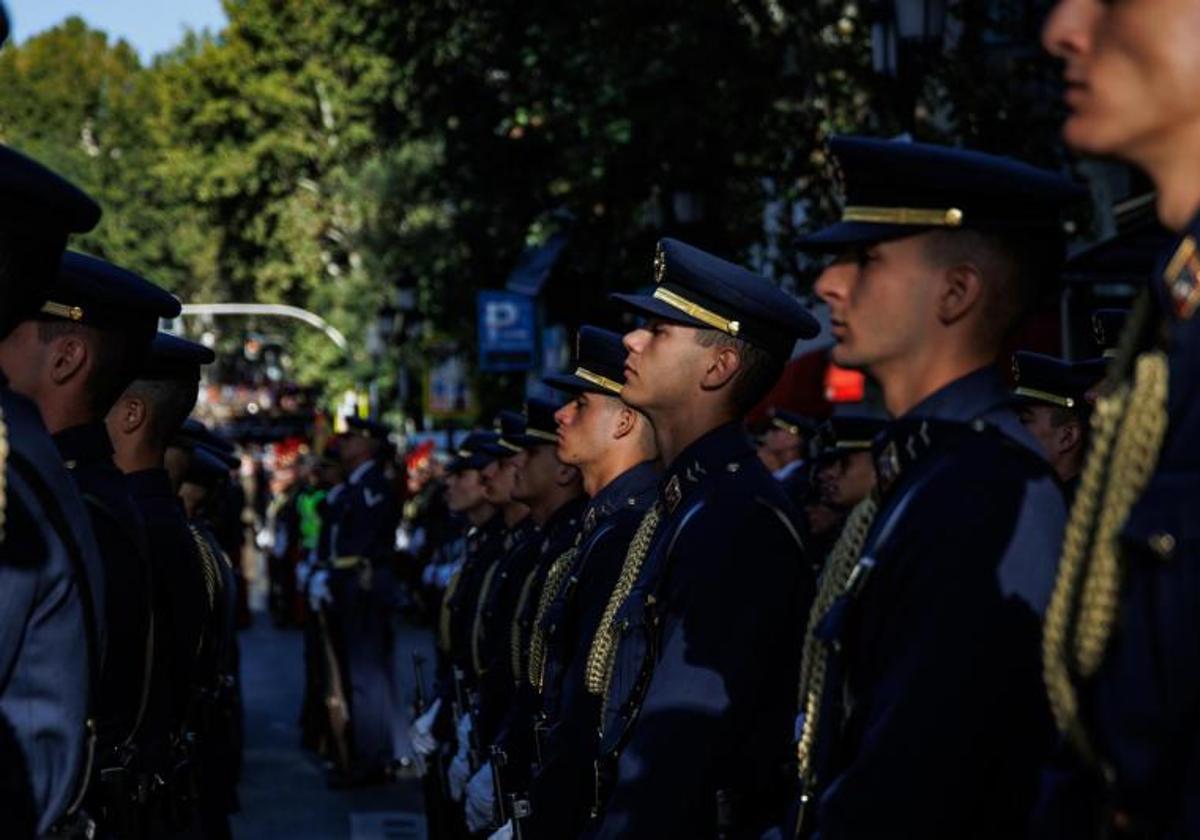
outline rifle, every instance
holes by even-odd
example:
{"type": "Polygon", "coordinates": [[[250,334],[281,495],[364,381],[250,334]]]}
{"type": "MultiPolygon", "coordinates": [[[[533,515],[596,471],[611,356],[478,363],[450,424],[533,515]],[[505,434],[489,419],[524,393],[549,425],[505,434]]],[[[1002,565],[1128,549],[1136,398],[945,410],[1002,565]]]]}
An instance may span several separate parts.
{"type": "Polygon", "coordinates": [[[495,799],[497,825],[503,825],[507,820],[507,805],[503,782],[503,770],[507,762],[507,756],[504,750],[496,745],[491,745],[490,750],[492,775],[495,799]]]}
{"type": "MultiPolygon", "coordinates": [[[[432,765],[431,772],[427,773],[421,784],[425,798],[428,831],[431,838],[436,840],[453,836],[451,829],[451,819],[447,809],[450,798],[446,786],[445,764],[442,748],[440,744],[429,756],[432,765]]],[[[414,675],[414,690],[413,717],[414,721],[427,711],[428,706],[423,667],[427,659],[414,650],[412,656],[414,675]]]]}
{"type": "Polygon", "coordinates": [[[330,729],[339,769],[346,771],[350,766],[350,755],[347,732],[350,719],[338,662],[330,637],[325,607],[321,606],[317,614],[322,653],[326,668],[326,684],[325,701],[329,719],[330,729]]]}
{"type": "Polygon", "coordinates": [[[413,715],[414,720],[422,715],[426,709],[426,699],[423,668],[426,660],[418,651],[414,650],[411,654],[414,674],[414,684],[413,715]]]}

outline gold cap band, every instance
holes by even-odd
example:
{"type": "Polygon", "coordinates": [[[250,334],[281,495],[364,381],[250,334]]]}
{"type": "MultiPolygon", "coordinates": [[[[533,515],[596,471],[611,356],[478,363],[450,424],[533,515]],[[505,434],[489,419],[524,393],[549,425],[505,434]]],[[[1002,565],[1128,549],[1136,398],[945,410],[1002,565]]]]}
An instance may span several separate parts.
{"type": "Polygon", "coordinates": [[[740,329],[740,322],[727,319],[713,312],[690,301],[678,294],[660,286],[654,290],[653,297],[716,329],[736,337],[740,329]]]}
{"type": "Polygon", "coordinates": [[[932,209],[920,208],[859,206],[848,206],[843,209],[842,221],[902,225],[958,228],[963,224],[965,218],[962,210],[958,208],[932,209]]]}
{"type": "Polygon", "coordinates": [[[774,427],[798,437],[802,435],[803,433],[799,426],[796,425],[779,418],[772,418],[771,422],[774,427]]]}
{"type": "Polygon", "coordinates": [[[1026,397],[1066,408],[1073,408],[1075,405],[1075,399],[1058,395],[1037,389],[1025,387],[1018,387],[1014,389],[1014,395],[1026,397]]]}
{"type": "Polygon", "coordinates": [[[81,321],[84,316],[84,310],[80,307],[48,301],[41,306],[41,312],[61,318],[77,322],[81,321]]]}
{"type": "Polygon", "coordinates": [[[588,382],[611,392],[616,395],[620,394],[623,388],[622,384],[608,378],[592,372],[582,367],[577,367],[574,373],[574,375],[588,382]]]}
{"type": "Polygon", "coordinates": [[[523,452],[523,448],[502,438],[500,438],[498,442],[500,446],[509,451],[515,453],[523,452]]]}
{"type": "Polygon", "coordinates": [[[556,434],[536,429],[526,429],[524,434],[527,436],[550,442],[557,443],[558,438],[556,434]]]}

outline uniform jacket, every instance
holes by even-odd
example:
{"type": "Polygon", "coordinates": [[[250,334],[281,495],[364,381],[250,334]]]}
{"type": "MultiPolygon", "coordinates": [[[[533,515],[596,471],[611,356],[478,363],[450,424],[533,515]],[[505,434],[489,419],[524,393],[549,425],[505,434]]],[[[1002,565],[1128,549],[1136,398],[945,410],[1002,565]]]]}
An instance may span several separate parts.
{"type": "Polygon", "coordinates": [[[623,473],[596,494],[584,512],[576,557],[566,579],[547,608],[542,627],[546,649],[540,704],[546,735],[541,740],[542,764],[529,789],[532,814],[525,824],[525,836],[532,838],[573,836],[591,807],[593,763],[596,751],[596,727],[600,703],[586,690],[584,677],[586,660],[592,641],[635,530],[658,492],[658,471],[654,462],[644,462],[623,473]]]}
{"type": "Polygon", "coordinates": [[[97,711],[101,754],[128,738],[136,724],[149,674],[147,658],[153,653],[148,643],[151,626],[151,579],[142,517],[130,494],[125,478],[112,460],[113,449],[104,424],[97,421],[63,430],[53,436],[55,446],[84,500],[103,562],[107,603],[106,630],[109,642],[100,678],[100,693],[97,711]]]}
{"type": "Polygon", "coordinates": [[[818,734],[820,792],[814,829],[820,838],[899,837],[1020,837],[1032,806],[1038,768],[1052,744],[1052,729],[1040,669],[1040,618],[1053,586],[1066,508],[1052,472],[1008,406],[1009,395],[994,368],[984,368],[945,386],[891,425],[876,444],[880,507],[860,556],[875,561],[857,592],[826,620],[821,633],[838,651],[830,668],[846,680],[830,679],[825,692],[836,700],[826,708],[818,734]]]}
{"type": "Polygon", "coordinates": [[[620,641],[602,718],[601,755],[618,758],[615,785],[596,832],[599,837],[704,837],[716,834],[718,794],[739,802],[740,824],[762,824],[784,806],[795,707],[801,627],[814,591],[810,568],[799,540],[794,513],[779,484],[762,465],[740,423],[715,428],[686,448],[665,471],[658,498],[665,511],[632,592],[615,615],[620,641]]]}
{"type": "MultiPolygon", "coordinates": [[[[1134,837],[1188,838],[1200,836],[1200,733],[1196,713],[1200,702],[1200,496],[1200,317],[1175,310],[1174,297],[1195,297],[1200,286],[1192,259],[1171,276],[1161,269],[1150,280],[1161,314],[1159,346],[1166,351],[1169,371],[1166,434],[1150,481],[1131,509],[1120,536],[1121,557],[1124,562],[1117,619],[1099,670],[1090,682],[1078,687],[1082,721],[1095,749],[1113,776],[1109,785],[1065,748],[1044,779],[1038,836],[1071,838],[1095,836],[1097,824],[1112,830],[1112,816],[1118,812],[1134,837]]],[[[1200,215],[1192,221],[1181,240],[1162,260],[1163,270],[1186,237],[1200,237],[1200,215]]]]}
{"type": "Polygon", "coordinates": [[[199,655],[205,640],[205,631],[211,611],[199,554],[179,500],[164,469],[152,468],[127,474],[126,479],[132,496],[143,517],[152,571],[155,616],[163,618],[155,622],[155,656],[149,715],[142,732],[155,750],[160,748],[164,738],[182,727],[189,712],[200,680],[199,655]]]}
{"type": "Polygon", "coordinates": [[[100,560],[86,511],[32,403],[10,391],[0,374],[0,401],[9,451],[4,467],[5,488],[3,540],[0,544],[0,809],[13,836],[46,831],[67,809],[82,780],[88,702],[104,651],[104,588],[100,560]]]}

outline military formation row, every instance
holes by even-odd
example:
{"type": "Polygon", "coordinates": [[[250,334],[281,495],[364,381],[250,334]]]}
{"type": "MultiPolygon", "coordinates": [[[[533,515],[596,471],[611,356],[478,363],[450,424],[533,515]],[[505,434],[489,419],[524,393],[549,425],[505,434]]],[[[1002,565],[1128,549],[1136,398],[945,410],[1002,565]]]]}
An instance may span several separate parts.
{"type": "Polygon", "coordinates": [[[37,163],[0,148],[0,197],[7,208],[0,233],[0,383],[3,537],[0,547],[0,772],[5,837],[228,837],[240,767],[241,721],[235,629],[237,535],[223,528],[235,458],[232,446],[192,419],[202,366],[214,360],[212,350],[157,330],[160,319],[179,315],[177,299],[136,274],[65,248],[69,234],[88,231],[102,212],[90,198],[37,163]]]}

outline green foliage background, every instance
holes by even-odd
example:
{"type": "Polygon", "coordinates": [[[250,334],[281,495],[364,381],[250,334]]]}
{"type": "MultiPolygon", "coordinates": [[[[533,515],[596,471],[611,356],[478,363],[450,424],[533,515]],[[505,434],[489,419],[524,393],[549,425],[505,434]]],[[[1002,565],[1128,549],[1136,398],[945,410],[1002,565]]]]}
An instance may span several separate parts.
{"type": "MultiPolygon", "coordinates": [[[[189,301],[287,302],[320,313],[351,338],[352,352],[345,358],[313,330],[271,324],[289,345],[293,379],[337,390],[373,379],[390,395],[401,367],[419,372],[428,338],[448,337],[472,348],[475,290],[501,284],[526,244],[570,218],[570,244],[555,270],[547,301],[559,321],[612,320],[605,294],[647,282],[654,240],[666,232],[756,265],[792,289],[805,288],[801,259],[791,244],[801,225],[822,221],[835,204],[822,144],[834,131],[913,132],[920,138],[959,142],[1057,165],[1056,114],[1046,110],[1048,69],[1036,52],[1036,23],[1024,1],[961,4],[956,41],[945,55],[927,61],[910,92],[872,73],[868,12],[846,0],[425,0],[224,0],[229,26],[215,35],[188,35],[176,49],[144,66],[132,49],[75,19],[0,53],[0,140],[47,162],[91,191],[106,207],[102,224],[74,246],[143,272],[189,301]],[[374,359],[363,337],[397,288],[414,288],[420,323],[374,359]],[[681,195],[702,213],[677,216],[681,195]]],[[[518,386],[498,379],[482,384],[485,411],[518,386]]]]}

